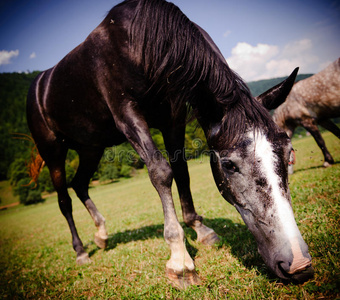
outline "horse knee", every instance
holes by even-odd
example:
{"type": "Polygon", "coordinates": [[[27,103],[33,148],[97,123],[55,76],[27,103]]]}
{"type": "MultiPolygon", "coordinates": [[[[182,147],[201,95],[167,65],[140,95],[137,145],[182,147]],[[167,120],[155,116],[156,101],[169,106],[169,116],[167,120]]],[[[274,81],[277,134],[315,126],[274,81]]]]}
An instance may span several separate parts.
{"type": "Polygon", "coordinates": [[[156,188],[159,186],[171,187],[173,178],[173,172],[170,166],[166,161],[164,158],[160,160],[156,160],[158,161],[151,164],[149,164],[148,168],[150,179],[153,184],[156,188]]]}
{"type": "Polygon", "coordinates": [[[170,244],[174,242],[179,242],[184,241],[184,231],[182,227],[181,227],[179,223],[175,223],[173,224],[169,224],[164,226],[164,238],[167,243],[170,244]]]}

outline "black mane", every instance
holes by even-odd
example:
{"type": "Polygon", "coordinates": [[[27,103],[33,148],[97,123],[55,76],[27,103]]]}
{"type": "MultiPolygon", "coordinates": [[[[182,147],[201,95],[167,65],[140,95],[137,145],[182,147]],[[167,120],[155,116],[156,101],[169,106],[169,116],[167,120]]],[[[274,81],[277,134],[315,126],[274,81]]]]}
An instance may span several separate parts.
{"type": "MultiPolygon", "coordinates": [[[[160,95],[170,101],[174,115],[183,102],[189,103],[194,109],[196,117],[202,122],[220,123],[221,127],[220,134],[224,135],[223,142],[231,145],[235,143],[238,137],[244,133],[249,125],[255,125],[255,127],[269,127],[269,132],[273,132],[273,123],[267,112],[252,96],[247,86],[237,74],[231,70],[217,48],[213,48],[210,41],[204,36],[202,31],[182,13],[178,7],[171,3],[161,0],[140,0],[137,5],[130,29],[130,46],[136,57],[140,58],[139,63],[143,66],[145,75],[148,81],[148,95],[160,95]]],[[[133,2],[136,0],[129,0],[127,2],[133,2]]]]}

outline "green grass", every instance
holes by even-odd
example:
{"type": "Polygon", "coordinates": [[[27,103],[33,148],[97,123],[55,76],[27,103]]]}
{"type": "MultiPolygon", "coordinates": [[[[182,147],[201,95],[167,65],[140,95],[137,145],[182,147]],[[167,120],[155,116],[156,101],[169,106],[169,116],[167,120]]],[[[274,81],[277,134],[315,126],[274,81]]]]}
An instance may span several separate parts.
{"type": "MultiPolygon", "coordinates": [[[[309,247],[315,271],[315,278],[302,285],[285,284],[269,272],[258,253],[254,239],[245,226],[240,216],[232,206],[225,202],[219,194],[213,180],[208,160],[189,162],[192,189],[197,211],[205,217],[205,223],[215,229],[222,239],[221,245],[214,247],[206,247],[196,242],[194,231],[185,227],[188,249],[195,263],[203,284],[180,292],[170,286],[164,274],[166,262],[169,258],[170,252],[163,238],[163,217],[161,203],[145,172],[133,178],[116,183],[91,188],[90,193],[98,208],[106,218],[109,235],[109,244],[106,250],[99,250],[93,242],[94,226],[90,216],[72,191],[74,216],[78,231],[92,259],[92,264],[77,267],[68,227],[64,218],[60,213],[55,195],[48,197],[45,203],[27,207],[21,205],[0,212],[0,299],[7,299],[206,299],[334,299],[340,296],[340,227],[339,186],[340,170],[340,142],[328,133],[324,133],[326,143],[337,164],[327,169],[322,168],[323,155],[311,137],[292,141],[298,157],[295,172],[290,178],[290,186],[296,219],[301,232],[309,247]]],[[[174,199],[180,220],[182,221],[177,193],[174,186],[174,199]]]]}

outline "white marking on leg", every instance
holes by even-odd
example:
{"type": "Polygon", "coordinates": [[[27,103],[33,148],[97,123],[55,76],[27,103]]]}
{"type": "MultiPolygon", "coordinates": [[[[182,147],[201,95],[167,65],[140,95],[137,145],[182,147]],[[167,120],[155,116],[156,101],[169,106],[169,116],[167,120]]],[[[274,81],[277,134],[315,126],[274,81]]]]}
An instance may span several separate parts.
{"type": "Polygon", "coordinates": [[[103,240],[107,240],[108,238],[108,236],[105,225],[105,219],[97,209],[92,200],[88,199],[85,203],[85,205],[91,216],[94,222],[96,227],[97,227],[98,231],[95,235],[103,240]]]}
{"type": "Polygon", "coordinates": [[[177,223],[177,229],[179,234],[177,239],[166,240],[170,248],[171,252],[171,256],[169,260],[166,265],[167,268],[179,272],[181,272],[186,269],[193,271],[195,268],[194,263],[187,250],[185,246],[184,239],[184,232],[182,228],[178,222],[177,223]]]}

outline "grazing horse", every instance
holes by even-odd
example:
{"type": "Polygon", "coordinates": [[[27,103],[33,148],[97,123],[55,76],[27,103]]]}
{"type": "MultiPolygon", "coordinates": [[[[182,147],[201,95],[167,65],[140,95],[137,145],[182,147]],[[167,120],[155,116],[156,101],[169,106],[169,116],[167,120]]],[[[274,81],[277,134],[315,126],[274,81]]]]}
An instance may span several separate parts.
{"type": "Polygon", "coordinates": [[[289,138],[272,120],[266,109],[276,107],[285,100],[295,80],[297,69],[282,83],[255,99],[251,95],[246,85],[228,66],[220,51],[206,32],[187,18],[175,5],[162,0],[128,0],[114,7],[98,27],[77,47],[52,68],[41,73],[33,83],[28,94],[27,107],[28,124],[40,154],[48,167],[55,188],[58,194],[59,206],[69,225],[78,263],[87,263],[89,258],[78,235],[72,215],[72,207],[65,180],[65,159],[68,149],[75,149],[79,155],[79,167],[72,183],[72,187],[89,212],[98,230],[95,235],[95,242],[100,247],[105,247],[108,239],[104,218],[98,211],[88,194],[88,184],[106,147],[129,141],[146,164],[150,179],[161,199],[164,215],[164,237],[171,250],[171,256],[166,265],[166,273],[176,287],[183,288],[200,282],[193,260],[186,250],[184,232],[177,218],[172,197],[171,186],[174,178],[178,188],[184,222],[196,231],[198,241],[207,244],[214,244],[219,239],[214,231],[203,224],[202,217],[196,213],[190,191],[188,168],[184,156],[184,140],[188,111],[196,117],[204,130],[211,152],[211,167],[218,188],[225,199],[234,205],[257,240],[259,252],[270,269],[281,278],[304,281],[313,276],[310,254],[294,220],[288,183],[287,165],[292,147],[289,138]],[[160,129],[163,135],[170,163],[158,152],[150,134],[150,127],[160,129]]]}
{"type": "Polygon", "coordinates": [[[327,167],[335,163],[327,148],[325,143],[316,125],[320,125],[331,132],[340,139],[340,129],[330,119],[340,117],[340,58],[339,58],[323,70],[316,74],[306,79],[297,82],[293,87],[285,102],[275,110],[273,117],[277,125],[284,129],[291,139],[296,127],[301,126],[311,133],[324,155],[324,161],[323,166],[327,167]]]}

